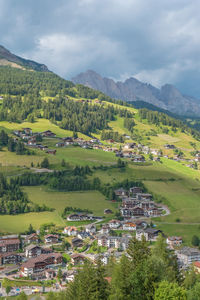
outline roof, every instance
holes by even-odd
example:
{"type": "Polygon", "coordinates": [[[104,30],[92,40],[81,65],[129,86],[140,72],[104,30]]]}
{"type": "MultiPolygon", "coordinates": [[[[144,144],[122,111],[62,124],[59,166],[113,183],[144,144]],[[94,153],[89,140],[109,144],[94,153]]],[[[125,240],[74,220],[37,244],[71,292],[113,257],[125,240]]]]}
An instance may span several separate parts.
{"type": "Polygon", "coordinates": [[[38,239],[38,237],[37,233],[33,233],[29,235],[28,235],[25,240],[28,240],[34,238],[32,237],[37,237],[38,239]]]}
{"type": "Polygon", "coordinates": [[[4,239],[0,240],[0,247],[8,245],[11,245],[20,244],[20,240],[17,238],[13,239],[4,239]]]}
{"type": "Polygon", "coordinates": [[[162,230],[151,228],[147,228],[146,227],[145,232],[152,234],[155,234],[163,231],[160,231],[162,230]]]}
{"type": "Polygon", "coordinates": [[[129,222],[125,223],[124,224],[124,225],[132,227],[136,227],[136,224],[129,222]]]}
{"type": "Polygon", "coordinates": [[[112,279],[112,277],[105,277],[104,279],[109,283],[111,283],[112,279]]]}
{"type": "Polygon", "coordinates": [[[85,257],[83,255],[79,254],[75,254],[71,255],[72,260],[73,259],[80,258],[85,259],[85,257]]]}
{"type": "Polygon", "coordinates": [[[86,225],[86,227],[87,229],[96,228],[95,224],[90,224],[86,225]]]}
{"type": "Polygon", "coordinates": [[[111,220],[110,219],[109,223],[120,223],[120,221],[118,220],[113,220],[115,219],[111,220]]]}
{"type": "Polygon", "coordinates": [[[178,241],[182,240],[182,237],[178,236],[172,236],[168,237],[168,240],[173,241],[175,241],[180,240],[178,241]]]}
{"type": "Polygon", "coordinates": [[[200,268],[200,262],[199,261],[195,261],[194,264],[195,267],[200,268]]]}
{"type": "Polygon", "coordinates": [[[77,228],[73,226],[67,226],[69,227],[65,227],[65,230],[73,231],[73,230],[77,231],[77,228]]]}
{"type": "Polygon", "coordinates": [[[52,253],[48,254],[41,254],[40,256],[33,258],[30,259],[26,262],[22,264],[22,268],[32,268],[34,267],[36,263],[43,262],[47,259],[53,257],[54,259],[58,259],[58,258],[63,256],[59,253],[52,253]]]}
{"type": "Polygon", "coordinates": [[[21,256],[21,254],[14,252],[8,252],[6,253],[1,253],[0,256],[1,258],[11,256],[15,255],[13,256],[21,256]]]}
{"type": "Polygon", "coordinates": [[[44,236],[45,239],[50,237],[57,238],[58,238],[58,235],[50,234],[44,236]]]}
{"type": "Polygon", "coordinates": [[[82,239],[76,237],[72,239],[72,243],[77,242],[83,242],[82,239]]]}
{"type": "Polygon", "coordinates": [[[126,192],[126,190],[125,189],[121,187],[121,188],[115,190],[115,192],[126,192]]]}
{"type": "Polygon", "coordinates": [[[31,250],[35,248],[42,248],[38,245],[34,245],[32,244],[28,246],[27,245],[26,250],[31,250]]]}
{"type": "Polygon", "coordinates": [[[200,255],[200,250],[196,249],[197,248],[184,247],[178,252],[180,253],[187,256],[192,255],[198,255],[196,254],[200,255]]]}

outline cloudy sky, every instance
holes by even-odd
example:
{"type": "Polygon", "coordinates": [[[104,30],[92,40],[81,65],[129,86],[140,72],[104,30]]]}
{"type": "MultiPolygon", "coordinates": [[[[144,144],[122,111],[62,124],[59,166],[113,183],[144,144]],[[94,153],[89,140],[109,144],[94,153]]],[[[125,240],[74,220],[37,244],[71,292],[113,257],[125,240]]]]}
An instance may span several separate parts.
{"type": "Polygon", "coordinates": [[[174,83],[183,93],[200,98],[200,20],[199,16],[200,6],[200,0],[92,0],[0,0],[0,43],[16,54],[46,64],[51,70],[68,79],[75,75],[88,69],[92,69],[105,76],[120,80],[133,76],[140,80],[151,83],[159,87],[165,83],[174,83]]]}

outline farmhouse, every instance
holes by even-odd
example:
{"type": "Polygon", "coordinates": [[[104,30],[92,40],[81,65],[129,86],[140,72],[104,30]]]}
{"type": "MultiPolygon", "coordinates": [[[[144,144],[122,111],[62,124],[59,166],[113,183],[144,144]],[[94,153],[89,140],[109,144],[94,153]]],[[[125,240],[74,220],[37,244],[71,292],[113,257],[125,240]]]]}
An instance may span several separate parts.
{"type": "Polygon", "coordinates": [[[112,214],[114,212],[110,209],[105,209],[104,212],[104,214],[112,214]]]}
{"type": "Polygon", "coordinates": [[[134,186],[136,187],[132,187],[129,189],[130,195],[131,193],[134,198],[136,195],[136,194],[141,193],[142,193],[142,189],[139,187],[134,186]]]}
{"type": "Polygon", "coordinates": [[[96,226],[94,224],[90,224],[86,226],[86,232],[91,234],[95,234],[96,232],[96,226]]]}
{"type": "Polygon", "coordinates": [[[94,220],[99,217],[95,217],[91,215],[80,213],[73,213],[75,214],[71,214],[67,216],[67,220],[70,221],[81,221],[90,220],[94,220]]]}
{"type": "Polygon", "coordinates": [[[55,155],[56,154],[56,150],[50,149],[45,152],[48,154],[55,155]]]}
{"type": "Polygon", "coordinates": [[[56,142],[56,147],[64,147],[65,146],[65,142],[58,142],[57,144],[56,142]]]}
{"type": "Polygon", "coordinates": [[[136,230],[136,224],[131,222],[127,222],[122,225],[123,230],[133,231],[136,230]]]}
{"type": "Polygon", "coordinates": [[[41,133],[41,135],[45,137],[54,137],[57,135],[55,134],[50,130],[48,130],[41,133]]]}
{"type": "Polygon", "coordinates": [[[112,229],[116,229],[120,227],[121,223],[119,220],[110,220],[108,224],[108,226],[112,229]]]}
{"type": "Polygon", "coordinates": [[[64,145],[71,145],[75,142],[74,141],[72,137],[66,137],[61,140],[66,144],[64,145]]]}
{"type": "Polygon", "coordinates": [[[123,197],[121,196],[126,196],[127,195],[127,191],[123,188],[118,188],[120,189],[117,189],[114,191],[116,195],[116,196],[123,197]]]}
{"type": "Polygon", "coordinates": [[[146,200],[150,201],[152,199],[152,195],[147,193],[137,193],[136,198],[138,200],[146,200]]]}
{"type": "Polygon", "coordinates": [[[73,226],[68,226],[70,227],[66,227],[65,226],[64,231],[63,233],[68,235],[69,236],[76,236],[77,234],[77,228],[73,226]]]}
{"type": "Polygon", "coordinates": [[[71,263],[74,265],[83,265],[86,259],[87,258],[80,254],[74,254],[72,255],[71,256],[71,263]]]}
{"type": "Polygon", "coordinates": [[[182,237],[178,236],[169,236],[166,241],[169,246],[169,248],[174,249],[172,248],[177,247],[181,245],[182,243],[182,237]]]}
{"type": "Polygon", "coordinates": [[[161,235],[163,231],[151,228],[147,228],[143,230],[137,230],[136,233],[136,238],[141,241],[143,236],[146,240],[147,241],[156,241],[160,233],[161,235]]]}
{"type": "Polygon", "coordinates": [[[29,245],[28,247],[27,245],[25,252],[25,256],[28,258],[36,257],[42,254],[42,247],[41,247],[37,245],[29,245]]]}
{"type": "Polygon", "coordinates": [[[200,262],[199,261],[195,261],[193,264],[194,268],[194,271],[199,274],[200,272],[200,262]]]}
{"type": "Polygon", "coordinates": [[[131,158],[133,154],[131,151],[123,151],[122,154],[124,158],[131,158]]]}
{"type": "Polygon", "coordinates": [[[80,231],[80,233],[79,231],[77,236],[78,238],[83,240],[90,237],[90,234],[88,232],[84,231],[80,231]]]}
{"type": "Polygon", "coordinates": [[[46,245],[47,244],[59,243],[58,242],[58,235],[49,234],[44,237],[46,245]]]}
{"type": "Polygon", "coordinates": [[[135,155],[132,159],[133,162],[145,162],[145,157],[142,155],[135,155]]]}
{"type": "Polygon", "coordinates": [[[83,245],[83,240],[79,238],[73,238],[72,240],[72,244],[73,248],[78,247],[82,247],[83,245]]]}
{"type": "Polygon", "coordinates": [[[107,265],[109,261],[110,257],[110,253],[109,252],[105,252],[101,254],[96,254],[94,258],[94,262],[96,263],[100,260],[104,265],[107,265]]]}
{"type": "Polygon", "coordinates": [[[163,146],[167,149],[175,149],[176,147],[174,145],[166,144],[163,146]]]}
{"type": "Polygon", "coordinates": [[[123,149],[125,150],[134,149],[136,147],[136,143],[128,143],[124,145],[123,149]]]}
{"type": "Polygon", "coordinates": [[[39,241],[39,238],[37,234],[38,233],[34,233],[32,234],[31,234],[26,237],[24,242],[27,244],[36,243],[40,242],[39,241]]]}
{"type": "Polygon", "coordinates": [[[100,230],[100,233],[103,234],[108,234],[110,231],[110,227],[108,225],[104,224],[104,226],[103,224],[100,230]]]}

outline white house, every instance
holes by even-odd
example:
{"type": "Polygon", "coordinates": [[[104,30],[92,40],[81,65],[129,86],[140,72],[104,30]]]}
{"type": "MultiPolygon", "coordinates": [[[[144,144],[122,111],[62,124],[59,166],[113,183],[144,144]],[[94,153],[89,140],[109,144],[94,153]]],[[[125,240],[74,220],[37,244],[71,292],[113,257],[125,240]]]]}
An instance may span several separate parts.
{"type": "Polygon", "coordinates": [[[123,230],[133,231],[136,230],[136,224],[131,222],[127,222],[122,225],[123,230]]]}
{"type": "Polygon", "coordinates": [[[182,237],[178,236],[172,236],[168,237],[166,241],[169,246],[169,248],[174,249],[172,248],[177,247],[181,245],[182,243],[182,237]]]}
{"type": "Polygon", "coordinates": [[[86,232],[91,234],[95,234],[96,232],[96,226],[94,224],[90,224],[86,226],[86,232]]]}
{"type": "Polygon", "coordinates": [[[116,229],[120,227],[121,223],[119,220],[110,220],[108,224],[108,226],[112,229],[116,229]]]}
{"type": "Polygon", "coordinates": [[[77,236],[77,228],[73,226],[67,226],[69,227],[65,227],[63,233],[68,235],[69,236],[77,236]]]}

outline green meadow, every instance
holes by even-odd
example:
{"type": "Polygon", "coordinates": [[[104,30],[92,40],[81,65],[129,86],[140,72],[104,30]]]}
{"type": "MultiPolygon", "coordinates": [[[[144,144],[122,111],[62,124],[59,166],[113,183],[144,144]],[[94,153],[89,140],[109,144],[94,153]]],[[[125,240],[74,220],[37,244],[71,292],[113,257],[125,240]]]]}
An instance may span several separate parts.
{"type": "MultiPolygon", "coordinates": [[[[149,191],[161,197],[164,197],[164,203],[168,205],[171,212],[168,216],[153,219],[159,228],[164,230],[167,235],[181,235],[186,243],[190,244],[192,235],[196,234],[200,237],[200,171],[191,169],[185,166],[182,162],[178,162],[168,159],[162,158],[161,163],[149,161],[144,164],[137,164],[127,160],[128,164],[125,170],[121,169],[111,168],[105,171],[98,169],[93,172],[92,177],[99,177],[103,183],[112,183],[119,182],[126,179],[142,181],[149,191]]],[[[30,168],[32,161],[36,167],[46,157],[48,157],[51,169],[60,169],[62,159],[71,165],[108,166],[115,165],[118,159],[113,153],[96,150],[83,149],[79,147],[55,148],[55,145],[60,138],[74,135],[71,131],[65,130],[45,119],[38,119],[33,123],[24,122],[20,123],[0,122],[0,128],[5,128],[6,132],[11,132],[15,129],[21,129],[25,127],[30,127],[35,132],[41,132],[46,130],[50,130],[56,134],[57,138],[44,138],[42,143],[52,149],[57,149],[56,155],[49,155],[42,151],[33,149],[34,155],[17,155],[4,149],[0,150],[0,171],[9,176],[20,174],[25,172],[30,168]]],[[[67,224],[72,224],[61,219],[61,213],[66,206],[71,206],[81,208],[87,208],[93,211],[97,215],[103,215],[104,208],[110,208],[115,212],[117,209],[116,204],[107,201],[103,195],[97,191],[77,192],[71,192],[67,193],[48,190],[47,186],[41,186],[37,187],[23,187],[32,202],[40,204],[44,204],[55,209],[53,212],[30,213],[16,216],[0,216],[0,232],[12,232],[17,233],[22,232],[27,229],[31,222],[34,228],[39,228],[41,224],[51,222],[64,227],[67,224]]],[[[138,110],[131,108],[126,108],[135,113],[136,132],[141,136],[142,143],[147,144],[152,148],[158,149],[162,149],[164,154],[172,155],[174,151],[165,149],[164,144],[169,143],[174,144],[183,151],[187,158],[191,157],[190,152],[194,150],[190,144],[195,142],[198,150],[200,147],[200,142],[196,141],[193,137],[177,130],[177,132],[172,132],[169,127],[169,134],[163,134],[160,127],[148,123],[139,119],[138,110]],[[150,130],[156,131],[156,136],[149,135],[150,130]]],[[[131,134],[124,126],[123,118],[118,117],[107,125],[114,131],[118,131],[121,134],[131,134]]],[[[121,108],[121,106],[111,103],[104,102],[104,105],[111,105],[121,108]]],[[[87,139],[91,138],[78,132],[78,136],[87,139]]],[[[102,132],[98,132],[94,135],[100,138],[102,132]]]]}
{"type": "MultiPolygon", "coordinates": [[[[100,193],[96,191],[72,192],[58,192],[50,190],[43,186],[37,187],[25,187],[24,190],[28,195],[31,201],[38,204],[46,204],[47,206],[56,209],[52,212],[28,213],[14,216],[8,215],[0,216],[0,232],[12,233],[18,233],[23,232],[28,229],[29,224],[32,224],[35,229],[38,229],[42,224],[52,222],[63,227],[67,225],[72,225],[76,224],[78,226],[85,224],[88,222],[83,223],[77,222],[68,222],[61,217],[61,215],[65,207],[70,206],[84,209],[85,208],[92,210],[94,214],[98,216],[103,216],[104,208],[109,208],[116,212],[116,207],[115,203],[110,202],[106,200],[104,196],[100,193]]],[[[113,214],[109,217],[112,218],[113,214]]]]}

